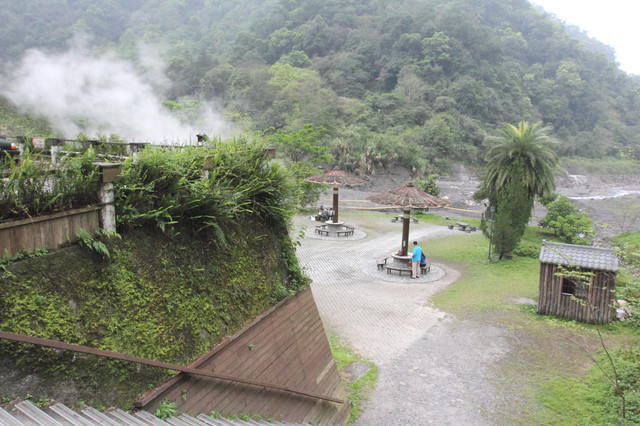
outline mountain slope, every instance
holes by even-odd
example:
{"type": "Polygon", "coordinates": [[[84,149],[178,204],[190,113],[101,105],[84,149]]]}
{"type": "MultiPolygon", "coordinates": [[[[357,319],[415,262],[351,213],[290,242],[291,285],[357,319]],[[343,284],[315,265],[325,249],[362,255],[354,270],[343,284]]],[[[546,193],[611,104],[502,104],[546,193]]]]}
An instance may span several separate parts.
{"type": "Polygon", "coordinates": [[[17,58],[26,48],[65,49],[65,41],[81,28],[93,35],[92,46],[97,55],[109,48],[141,67],[145,59],[140,43],[155,46],[164,65],[163,70],[170,83],[161,95],[183,111],[185,99],[217,103],[232,120],[255,130],[281,129],[294,132],[310,122],[325,129],[322,144],[333,154],[332,163],[349,170],[370,173],[377,168],[403,163],[421,173],[444,171],[452,161],[480,164],[485,150],[483,140],[503,122],[542,121],[559,140],[558,151],[561,155],[593,157],[618,156],[622,152],[640,155],[640,100],[635,92],[637,85],[611,61],[611,49],[592,40],[587,51],[584,42],[570,37],[562,24],[553,20],[524,0],[369,0],[295,1],[113,0],[109,2],[86,0],[51,3],[37,0],[26,5],[9,4],[3,12],[8,23],[0,37],[7,58],[17,58]],[[20,30],[35,21],[38,29],[23,39],[20,30]]]}

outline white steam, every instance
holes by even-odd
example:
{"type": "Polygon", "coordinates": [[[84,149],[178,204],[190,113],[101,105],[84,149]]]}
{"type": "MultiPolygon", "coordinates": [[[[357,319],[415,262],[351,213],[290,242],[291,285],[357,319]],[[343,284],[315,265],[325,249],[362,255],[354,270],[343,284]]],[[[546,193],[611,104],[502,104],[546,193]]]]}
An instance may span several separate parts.
{"type": "Polygon", "coordinates": [[[72,138],[83,132],[91,138],[99,134],[116,134],[129,142],[181,143],[194,141],[197,133],[206,133],[210,136],[222,134],[225,127],[222,117],[209,106],[204,108],[199,119],[192,123],[183,123],[169,113],[162,103],[158,88],[164,85],[166,78],[147,69],[145,73],[136,71],[131,63],[112,57],[96,57],[87,55],[83,49],[74,48],[62,54],[48,54],[39,50],[31,50],[26,53],[17,67],[4,71],[5,75],[0,82],[0,93],[22,110],[32,114],[46,117],[57,132],[56,137],[72,138]],[[147,80],[153,74],[155,81],[147,80]]]}

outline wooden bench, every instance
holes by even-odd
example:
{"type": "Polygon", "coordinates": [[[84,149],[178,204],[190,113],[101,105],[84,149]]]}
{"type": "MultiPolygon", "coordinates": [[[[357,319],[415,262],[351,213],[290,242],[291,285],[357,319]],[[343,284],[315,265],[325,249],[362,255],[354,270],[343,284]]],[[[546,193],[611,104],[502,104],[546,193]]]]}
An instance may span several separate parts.
{"type": "Polygon", "coordinates": [[[377,262],[377,269],[379,270],[383,270],[385,265],[386,265],[387,259],[388,258],[378,258],[376,262],[377,262]]]}
{"type": "Polygon", "coordinates": [[[339,231],[336,232],[337,236],[348,236],[353,235],[354,231],[353,229],[349,230],[339,231]]]}
{"type": "Polygon", "coordinates": [[[392,270],[394,271],[398,271],[399,275],[401,276],[403,272],[408,272],[410,275],[412,272],[412,270],[408,268],[404,267],[385,266],[386,270],[387,270],[387,274],[390,274],[392,270]]]}
{"type": "Polygon", "coordinates": [[[319,229],[317,228],[316,227],[315,232],[321,235],[329,236],[329,231],[327,230],[319,229]]]}
{"type": "MultiPolygon", "coordinates": [[[[392,222],[396,222],[403,219],[403,216],[396,216],[391,219],[392,222]]],[[[414,223],[418,223],[418,219],[415,217],[411,216],[410,218],[413,222],[414,223]]]]}

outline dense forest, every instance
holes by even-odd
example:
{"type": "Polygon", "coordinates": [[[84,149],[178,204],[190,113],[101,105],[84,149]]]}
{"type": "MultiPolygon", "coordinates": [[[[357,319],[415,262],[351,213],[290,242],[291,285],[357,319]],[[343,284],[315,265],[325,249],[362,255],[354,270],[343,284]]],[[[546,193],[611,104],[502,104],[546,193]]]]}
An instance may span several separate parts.
{"type": "MultiPolygon", "coordinates": [[[[69,39],[76,33],[89,33],[92,54],[98,56],[110,52],[140,68],[144,60],[142,45],[154,47],[161,58],[168,85],[157,85],[164,107],[188,120],[188,111],[210,103],[218,106],[228,122],[271,139],[291,160],[334,165],[363,174],[402,163],[420,174],[445,172],[450,163],[482,164],[487,136],[493,135],[502,123],[542,122],[558,141],[558,155],[596,158],[640,155],[640,100],[637,81],[617,68],[610,48],[551,18],[525,0],[33,0],[26,2],[4,1],[0,13],[3,25],[0,31],[3,64],[16,63],[28,49],[35,48],[50,52],[66,51],[69,39]]],[[[25,131],[10,120],[3,112],[0,123],[7,133],[25,131]]],[[[57,124],[50,121],[48,131],[54,134],[57,124]]]]}

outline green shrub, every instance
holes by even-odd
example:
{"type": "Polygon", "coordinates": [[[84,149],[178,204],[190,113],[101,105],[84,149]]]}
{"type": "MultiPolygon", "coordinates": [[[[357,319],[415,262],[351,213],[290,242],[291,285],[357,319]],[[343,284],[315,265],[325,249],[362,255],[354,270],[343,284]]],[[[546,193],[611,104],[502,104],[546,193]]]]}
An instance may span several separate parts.
{"type": "Polygon", "coordinates": [[[563,242],[571,244],[588,244],[589,238],[595,236],[595,232],[590,219],[585,213],[580,212],[577,206],[569,202],[567,197],[562,196],[547,205],[548,211],[547,215],[539,223],[540,227],[552,229],[554,232],[563,242]]]}
{"type": "Polygon", "coordinates": [[[527,241],[521,240],[517,247],[513,250],[513,254],[524,257],[538,258],[540,254],[540,245],[532,243],[527,241]]]}
{"type": "Polygon", "coordinates": [[[425,179],[415,178],[413,181],[413,185],[419,189],[429,194],[433,195],[437,197],[440,195],[440,187],[436,184],[437,175],[431,174],[425,179]]]}
{"type": "Polygon", "coordinates": [[[276,163],[269,163],[261,142],[237,139],[200,147],[186,147],[178,151],[168,150],[157,147],[146,147],[135,160],[129,159],[123,164],[121,178],[115,188],[116,207],[119,226],[125,229],[152,223],[163,231],[168,231],[179,222],[189,223],[199,231],[210,231],[219,244],[224,244],[225,225],[237,222],[239,218],[251,215],[261,218],[265,223],[286,226],[295,212],[295,187],[283,169],[276,163]],[[213,167],[206,172],[202,171],[205,160],[213,167]]]}
{"type": "Polygon", "coordinates": [[[95,158],[95,152],[90,149],[77,156],[67,155],[63,156],[55,167],[50,167],[49,161],[40,154],[24,151],[22,165],[11,164],[8,173],[4,179],[0,179],[0,220],[27,218],[72,208],[76,208],[97,203],[99,199],[99,181],[100,175],[98,166],[94,164],[95,158]]]}
{"type": "Polygon", "coordinates": [[[157,410],[155,411],[154,415],[160,419],[164,420],[176,414],[177,410],[177,406],[175,402],[171,402],[166,397],[161,403],[157,410]]]}
{"type": "Polygon", "coordinates": [[[638,366],[640,362],[640,348],[627,346],[607,350],[608,354],[601,350],[596,359],[599,367],[594,366],[588,377],[588,385],[592,392],[591,397],[592,403],[602,407],[605,417],[615,419],[622,424],[640,424],[640,370],[638,366]],[[624,394],[625,406],[625,418],[622,420],[622,399],[611,381],[617,378],[619,389],[624,394]],[[614,372],[612,365],[616,367],[614,372]]]}

